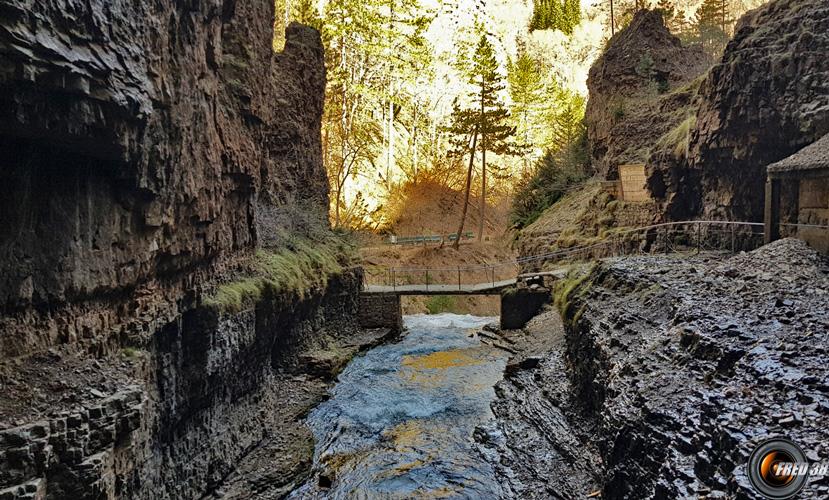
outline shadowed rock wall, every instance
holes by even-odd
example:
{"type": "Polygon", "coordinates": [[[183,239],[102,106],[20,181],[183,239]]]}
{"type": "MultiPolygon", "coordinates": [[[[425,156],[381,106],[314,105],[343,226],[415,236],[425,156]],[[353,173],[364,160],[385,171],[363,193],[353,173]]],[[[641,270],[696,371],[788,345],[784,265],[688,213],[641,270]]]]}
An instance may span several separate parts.
{"type": "Polygon", "coordinates": [[[301,201],[323,215],[328,207],[327,181],[321,164],[320,125],[325,79],[322,48],[317,31],[294,24],[287,29],[285,51],[275,55],[271,49],[273,4],[249,0],[195,2],[114,0],[55,0],[46,2],[3,0],[0,7],[0,243],[0,355],[20,355],[55,344],[80,341],[104,347],[111,337],[147,334],[193,302],[193,292],[263,237],[256,228],[269,227],[259,214],[278,217],[279,209],[301,201]]]}
{"type": "Polygon", "coordinates": [[[829,132],[829,60],[826,56],[829,45],[829,2],[807,0],[776,0],[748,14],[741,19],[720,63],[714,67],[701,88],[702,102],[690,147],[691,166],[702,171],[703,210],[706,216],[743,218],[749,220],[762,220],[764,167],[788,156],[829,132]]]}
{"type": "MultiPolygon", "coordinates": [[[[285,296],[265,295],[252,310],[227,315],[199,305],[204,292],[237,276],[239,262],[261,245],[276,244],[275,233],[327,228],[328,187],[321,154],[320,126],[325,84],[323,49],[317,30],[293,24],[287,28],[284,52],[272,52],[274,3],[256,0],[0,0],[0,388],[0,498],[198,498],[216,488],[249,452],[276,434],[298,434],[294,448],[304,446],[297,411],[322,396],[324,383],[309,395],[288,375],[304,371],[298,352],[353,334],[360,277],[352,271],[327,279],[328,287],[285,296]]],[[[286,489],[310,458],[290,456],[282,446],[269,463],[282,460],[286,489]]]]}
{"type": "MultiPolygon", "coordinates": [[[[361,276],[358,272],[346,272],[332,278],[326,291],[318,290],[303,298],[295,295],[266,296],[251,309],[235,314],[220,314],[209,308],[195,308],[157,331],[152,342],[137,351],[134,361],[141,378],[116,380],[113,394],[98,393],[98,397],[86,398],[82,387],[77,390],[76,405],[65,405],[26,424],[6,429],[0,424],[0,499],[49,498],[97,499],[104,498],[168,499],[201,498],[217,488],[251,451],[275,439],[280,446],[262,470],[257,470],[251,482],[264,490],[289,488],[309,467],[313,448],[310,433],[291,412],[304,404],[312,406],[321,395],[307,394],[308,388],[296,380],[303,377],[302,356],[330,342],[352,341],[361,276]],[[287,449],[294,441],[307,442],[302,450],[309,456],[300,456],[295,449],[287,449]]],[[[37,384],[48,385],[48,381],[38,380],[37,384]]]]}
{"type": "Polygon", "coordinates": [[[829,2],[808,0],[775,0],[748,13],[739,21],[733,40],[729,43],[720,62],[711,69],[701,86],[695,126],[690,129],[687,148],[681,148],[681,158],[668,151],[655,151],[650,160],[652,177],[649,183],[655,195],[665,200],[668,217],[679,220],[700,215],[704,218],[762,221],[765,167],[790,155],[829,132],[829,32],[829,2]]]}

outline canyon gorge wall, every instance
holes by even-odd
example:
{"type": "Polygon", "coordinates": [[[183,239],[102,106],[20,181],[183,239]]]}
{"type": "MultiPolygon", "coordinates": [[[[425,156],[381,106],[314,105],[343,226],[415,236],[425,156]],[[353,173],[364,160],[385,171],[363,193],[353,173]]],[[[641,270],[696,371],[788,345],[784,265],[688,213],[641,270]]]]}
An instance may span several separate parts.
{"type": "Polygon", "coordinates": [[[288,27],[284,52],[272,52],[274,4],[250,0],[175,1],[93,0],[0,0],[0,380],[4,394],[0,409],[0,498],[195,498],[213,491],[251,449],[289,426],[278,412],[286,403],[279,379],[302,370],[299,351],[323,345],[352,328],[361,274],[349,269],[329,278],[325,287],[288,293],[267,292],[243,311],[233,313],[199,305],[216,284],[234,280],[239,263],[263,245],[275,245],[277,231],[327,230],[328,185],[321,159],[320,127],[325,81],[322,43],[316,30],[294,24],[288,27]]]}
{"type": "Polygon", "coordinates": [[[327,183],[322,165],[319,133],[325,78],[322,49],[317,32],[297,26],[289,27],[284,53],[271,53],[273,7],[265,2],[243,1],[183,2],[77,1],[48,2],[4,1],[0,41],[0,144],[3,160],[0,181],[0,305],[4,309],[0,352],[8,357],[70,341],[107,342],[107,335],[149,332],[178,312],[166,310],[227,263],[256,245],[259,214],[279,211],[259,209],[303,202],[323,213],[327,210],[327,183]]]}
{"type": "Polygon", "coordinates": [[[711,69],[700,90],[701,104],[697,114],[696,127],[691,131],[687,165],[701,174],[700,209],[705,217],[761,221],[763,216],[763,198],[766,166],[787,157],[829,133],[829,47],[829,2],[804,0],[773,0],[764,6],[748,13],[738,23],[734,37],[727,47],[721,61],[711,69]]]}
{"type": "Polygon", "coordinates": [[[690,84],[704,72],[711,62],[708,56],[698,48],[686,47],[666,28],[660,11],[641,10],[637,13],[629,26],[615,35],[608,43],[606,51],[591,67],[587,83],[589,95],[585,116],[593,166],[603,178],[618,179],[618,164],[644,162],[647,158],[648,150],[658,139],[685,119],[696,87],[690,84]]]}

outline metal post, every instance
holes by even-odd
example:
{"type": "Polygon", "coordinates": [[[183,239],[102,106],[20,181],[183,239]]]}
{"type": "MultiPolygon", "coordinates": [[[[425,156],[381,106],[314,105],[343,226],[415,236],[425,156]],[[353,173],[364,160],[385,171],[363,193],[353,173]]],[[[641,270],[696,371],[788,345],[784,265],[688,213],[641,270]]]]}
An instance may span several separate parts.
{"type": "Polygon", "coordinates": [[[459,265],[457,269],[458,281],[458,288],[459,292],[462,288],[461,283],[461,270],[459,265]]]}
{"type": "Polygon", "coordinates": [[[429,273],[428,269],[425,270],[426,282],[426,289],[428,292],[429,282],[429,273]]]}
{"type": "Polygon", "coordinates": [[[493,288],[495,285],[495,268],[493,265],[492,270],[492,280],[493,288]]]}
{"type": "Polygon", "coordinates": [[[668,242],[669,237],[668,230],[669,226],[667,224],[664,228],[664,253],[667,254],[669,253],[668,242]]]}
{"type": "Polygon", "coordinates": [[[392,286],[393,290],[396,290],[396,284],[395,271],[394,267],[391,268],[392,286]]]}
{"type": "Polygon", "coordinates": [[[696,246],[697,248],[696,251],[698,255],[700,253],[701,245],[701,223],[697,221],[697,244],[696,246]]]}
{"type": "Polygon", "coordinates": [[[780,223],[781,179],[767,178],[765,193],[764,228],[764,243],[768,244],[780,238],[780,223]]]}
{"type": "Polygon", "coordinates": [[[731,254],[735,253],[735,226],[734,224],[730,224],[731,232],[731,254]]]}

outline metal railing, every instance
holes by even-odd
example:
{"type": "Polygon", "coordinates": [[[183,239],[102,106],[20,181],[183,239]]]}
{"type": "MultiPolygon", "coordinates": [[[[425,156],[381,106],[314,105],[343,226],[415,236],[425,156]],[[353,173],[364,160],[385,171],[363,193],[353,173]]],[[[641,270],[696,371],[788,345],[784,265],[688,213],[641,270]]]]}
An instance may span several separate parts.
{"type": "MultiPolygon", "coordinates": [[[[427,289],[431,285],[456,286],[460,291],[466,286],[482,286],[489,283],[494,286],[501,281],[536,272],[554,265],[567,264],[603,258],[650,254],[696,254],[702,252],[716,252],[731,253],[754,250],[764,244],[763,223],[700,220],[696,221],[669,222],[612,232],[592,243],[490,264],[433,268],[397,266],[388,267],[376,266],[364,268],[364,286],[379,285],[393,288],[420,284],[427,289]]],[[[798,224],[780,224],[784,236],[791,235],[802,228],[829,230],[829,226],[798,224]]]]}

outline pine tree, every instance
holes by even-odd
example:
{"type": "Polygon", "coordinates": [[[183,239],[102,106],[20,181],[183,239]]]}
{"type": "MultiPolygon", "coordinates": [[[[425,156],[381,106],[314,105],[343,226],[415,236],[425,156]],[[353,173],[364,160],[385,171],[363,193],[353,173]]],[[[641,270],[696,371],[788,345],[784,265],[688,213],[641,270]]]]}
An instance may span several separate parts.
{"type": "Polygon", "coordinates": [[[560,0],[548,0],[549,6],[549,21],[546,29],[557,29],[561,30],[563,23],[563,7],[560,0]]]}
{"type": "Polygon", "coordinates": [[[676,15],[676,6],[672,0],[659,0],[656,9],[661,12],[666,26],[670,28],[674,18],[676,15]]]}
{"type": "Polygon", "coordinates": [[[552,97],[544,115],[546,135],[543,143],[546,149],[556,155],[563,165],[569,165],[573,163],[570,157],[575,146],[584,131],[583,117],[584,119],[585,97],[564,88],[554,82],[546,92],[552,97]]]}
{"type": "Polygon", "coordinates": [[[477,112],[471,109],[462,109],[456,98],[453,104],[453,110],[450,116],[450,125],[445,130],[450,133],[450,143],[453,147],[450,154],[462,157],[468,150],[470,155],[465,180],[464,197],[458,231],[452,246],[458,250],[468,210],[475,154],[478,141],[478,130],[477,126],[478,118],[477,112]]]}
{"type": "Polygon", "coordinates": [[[575,28],[581,23],[581,9],[579,0],[564,0],[563,11],[563,18],[564,22],[562,26],[562,31],[570,36],[574,32],[575,28]]]}
{"type": "Polygon", "coordinates": [[[529,26],[530,31],[539,30],[549,30],[547,29],[559,30],[568,35],[572,34],[575,28],[581,21],[580,0],[534,0],[533,14],[529,26]]]}
{"type": "Polygon", "coordinates": [[[487,170],[486,155],[488,151],[497,154],[510,154],[514,151],[508,139],[515,134],[515,129],[507,123],[510,115],[500,98],[499,94],[506,88],[504,83],[495,54],[494,48],[484,33],[481,37],[473,57],[469,82],[477,90],[470,96],[476,103],[475,108],[478,114],[476,126],[480,139],[480,149],[482,157],[480,207],[480,214],[478,235],[479,241],[483,241],[487,184],[487,170]]]}
{"type": "Polygon", "coordinates": [[[536,117],[544,97],[542,93],[543,89],[542,76],[539,70],[539,62],[532,57],[523,49],[519,48],[519,54],[515,61],[508,64],[508,79],[510,94],[512,102],[512,116],[516,126],[516,134],[518,138],[518,148],[522,150],[525,174],[528,170],[527,153],[535,142],[535,127],[536,117]]]}
{"type": "Polygon", "coordinates": [[[704,50],[713,57],[718,56],[722,51],[729,38],[728,33],[732,22],[728,0],[705,0],[696,11],[694,21],[698,39],[704,50]]]}
{"type": "Polygon", "coordinates": [[[673,0],[659,0],[656,9],[661,11],[665,25],[671,33],[678,37],[685,43],[690,42],[685,11],[678,8],[673,0]]]}
{"type": "Polygon", "coordinates": [[[315,28],[321,31],[322,27],[322,21],[317,10],[314,0],[299,0],[294,7],[293,19],[298,22],[315,28]]]}

